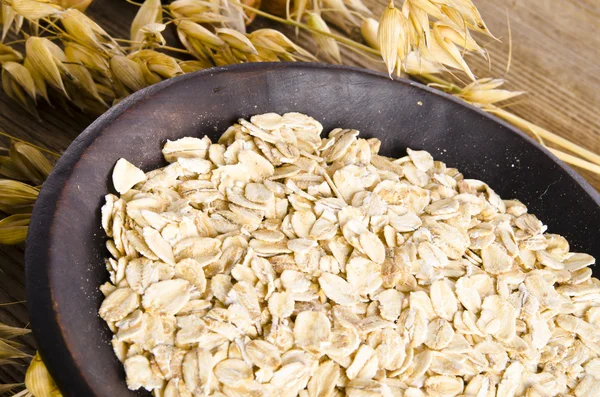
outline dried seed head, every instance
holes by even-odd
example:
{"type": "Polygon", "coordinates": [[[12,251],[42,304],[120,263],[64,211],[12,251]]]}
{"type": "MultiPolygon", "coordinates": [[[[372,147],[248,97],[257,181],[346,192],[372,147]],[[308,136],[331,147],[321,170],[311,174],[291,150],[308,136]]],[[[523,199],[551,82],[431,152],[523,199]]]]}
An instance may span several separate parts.
{"type": "Polygon", "coordinates": [[[401,11],[394,6],[393,2],[390,2],[388,6],[383,13],[381,17],[377,36],[379,46],[381,50],[382,57],[387,67],[390,76],[396,67],[397,63],[403,61],[403,58],[398,59],[401,53],[401,49],[406,47],[406,43],[402,42],[405,38],[404,34],[405,30],[405,18],[401,11]]]}
{"type": "Polygon", "coordinates": [[[411,44],[412,49],[417,50],[422,46],[428,47],[430,41],[431,31],[429,18],[429,14],[423,9],[418,7],[411,1],[406,1],[403,6],[403,11],[408,20],[407,27],[407,35],[411,44]]]}
{"type": "Polygon", "coordinates": [[[161,23],[150,23],[141,28],[141,32],[143,35],[143,46],[146,48],[153,48],[166,45],[166,41],[163,36],[161,32],[165,31],[166,25],[161,23]]]}
{"type": "Polygon", "coordinates": [[[131,25],[130,37],[133,42],[141,42],[144,37],[144,33],[140,30],[145,26],[152,23],[162,23],[162,6],[160,0],[146,0],[139,9],[131,25]]]}
{"type": "Polygon", "coordinates": [[[23,89],[17,82],[12,79],[8,73],[2,72],[2,88],[8,97],[15,101],[26,110],[30,113],[37,118],[39,118],[35,104],[31,97],[27,95],[23,89]]]}
{"type": "Polygon", "coordinates": [[[476,105],[477,106],[483,106],[493,104],[510,99],[525,93],[521,91],[510,91],[497,88],[504,84],[504,80],[500,79],[481,79],[471,83],[464,88],[458,95],[466,101],[476,105]]]}
{"type": "Polygon", "coordinates": [[[440,65],[437,61],[435,62],[428,59],[423,56],[417,51],[411,51],[407,56],[405,62],[404,68],[407,73],[412,74],[432,74],[441,73],[440,65]]]}
{"type": "Polygon", "coordinates": [[[25,386],[30,393],[37,396],[56,396],[61,394],[59,390],[45,366],[38,352],[36,354],[29,365],[25,377],[25,386]]]}
{"type": "Polygon", "coordinates": [[[206,12],[213,9],[213,5],[203,2],[199,2],[195,0],[177,0],[170,3],[169,8],[171,12],[175,17],[179,18],[194,19],[195,17],[199,17],[206,12]]]}
{"type": "Polygon", "coordinates": [[[63,26],[70,35],[77,38],[77,40],[82,42],[89,46],[96,47],[101,47],[93,31],[89,25],[85,20],[87,17],[79,11],[75,9],[70,10],[67,10],[61,14],[60,19],[63,26]]]}
{"type": "Polygon", "coordinates": [[[104,77],[108,78],[110,76],[110,72],[107,60],[100,50],[95,50],[77,43],[71,42],[67,42],[64,47],[64,52],[69,62],[82,64],[93,73],[99,77],[104,77]]]}
{"type": "Polygon", "coordinates": [[[180,66],[184,73],[190,73],[192,72],[202,70],[214,66],[210,63],[198,60],[193,60],[191,61],[185,61],[179,62],[179,66],[180,66]]]}
{"type": "Polygon", "coordinates": [[[9,156],[0,156],[0,175],[1,175],[7,178],[16,180],[25,181],[27,180],[27,177],[22,173],[9,156]]]}
{"type": "Polygon", "coordinates": [[[327,24],[319,14],[314,12],[309,12],[307,15],[307,25],[315,30],[312,34],[315,41],[320,50],[322,51],[335,62],[341,63],[341,56],[339,47],[335,39],[321,34],[318,32],[331,33],[331,32],[327,24]]]}
{"type": "MultiPolygon", "coordinates": [[[[57,58],[55,44],[44,38],[31,36],[26,40],[26,51],[31,67],[37,71],[46,83],[58,90],[63,92],[68,96],[60,73],[65,71],[65,67],[61,60],[57,58]]],[[[63,51],[58,48],[61,53],[63,51]]]]}
{"type": "Polygon", "coordinates": [[[27,68],[20,64],[13,62],[6,62],[2,64],[2,84],[6,93],[14,99],[21,103],[26,108],[30,105],[32,100],[35,105],[36,92],[34,80],[27,68]],[[28,96],[26,97],[22,96],[23,91],[28,96]]]}
{"type": "Polygon", "coordinates": [[[373,48],[379,50],[378,36],[379,22],[373,18],[367,18],[363,20],[361,27],[361,33],[363,38],[368,45],[373,48]]]}
{"type": "Polygon", "coordinates": [[[220,38],[225,42],[231,47],[246,54],[258,54],[256,49],[248,37],[244,34],[232,29],[224,28],[216,29],[216,35],[220,38]]]}
{"type": "Polygon", "coordinates": [[[459,69],[466,73],[472,80],[476,80],[476,79],[470,68],[464,60],[461,52],[456,44],[448,36],[448,30],[441,29],[439,24],[437,22],[432,29],[433,34],[433,38],[430,49],[434,59],[438,59],[440,63],[441,63],[454,68],[459,69]]]}
{"type": "MultiPolygon", "coordinates": [[[[13,24],[17,18],[23,19],[23,17],[17,15],[14,9],[8,4],[0,4],[0,15],[2,19],[1,21],[2,27],[2,31],[1,42],[5,39],[13,24]]],[[[18,29],[15,29],[17,32],[18,34],[18,29]]],[[[0,49],[0,55],[2,52],[0,49]]]]}
{"type": "Polygon", "coordinates": [[[20,15],[29,20],[36,21],[46,17],[56,15],[60,13],[62,9],[59,5],[44,1],[30,0],[11,0],[10,5],[18,15],[20,15]]]}
{"type": "MultiPolygon", "coordinates": [[[[1,220],[0,221],[0,244],[11,245],[15,245],[24,242],[27,236],[28,226],[32,215],[28,213],[26,214],[19,214],[11,215],[1,220]]],[[[8,327],[8,329],[0,323],[0,337],[10,337],[18,335],[17,330],[13,330],[8,327]]]]}
{"type": "Polygon", "coordinates": [[[352,13],[350,11],[343,0],[323,0],[322,4],[323,12],[322,11],[323,18],[348,34],[350,33],[353,27],[359,27],[360,23],[357,17],[352,13]]]}
{"type": "Polygon", "coordinates": [[[442,13],[452,20],[457,26],[461,27],[466,24],[468,28],[485,34],[493,38],[495,38],[484,22],[478,10],[471,0],[457,0],[451,2],[451,4],[441,7],[442,13]]]}
{"type": "MultiPolygon", "coordinates": [[[[250,9],[246,9],[240,6],[241,10],[245,13],[244,19],[245,25],[248,26],[254,21],[256,17],[256,13],[254,12],[250,9]]],[[[263,0],[242,0],[241,4],[242,3],[245,5],[252,7],[256,9],[261,9],[262,1],[263,0]]]]}
{"type": "Polygon", "coordinates": [[[290,60],[313,61],[318,60],[313,55],[290,40],[282,33],[273,29],[259,29],[249,34],[251,40],[259,53],[258,55],[261,55],[261,50],[272,52],[277,57],[285,57],[290,60]]]}
{"type": "Polygon", "coordinates": [[[217,48],[222,47],[226,43],[220,37],[216,35],[212,32],[201,25],[187,20],[176,21],[178,31],[187,36],[198,40],[202,43],[210,47],[217,48]]]}
{"type": "Polygon", "coordinates": [[[486,91],[482,90],[474,90],[460,95],[464,100],[470,103],[477,105],[489,105],[508,100],[517,96],[524,94],[526,92],[520,91],[496,90],[490,90],[486,91]]]}
{"type": "Polygon", "coordinates": [[[146,85],[142,69],[138,63],[124,56],[116,55],[111,58],[110,63],[110,67],[116,78],[131,91],[135,92],[145,87],[146,85]]]}
{"type": "Polygon", "coordinates": [[[21,345],[11,341],[11,342],[0,339],[0,354],[3,358],[3,362],[9,364],[15,364],[17,363],[11,359],[19,358],[30,357],[29,355],[20,350],[21,345]]]}
{"type": "Polygon", "coordinates": [[[158,75],[158,74],[151,71],[150,70],[148,66],[148,62],[142,59],[137,58],[133,58],[133,59],[140,67],[144,76],[145,82],[146,80],[146,85],[152,85],[158,83],[163,80],[162,76],[158,75]]]}
{"type": "Polygon", "coordinates": [[[42,97],[49,103],[49,98],[48,98],[46,82],[38,71],[31,66],[31,61],[28,59],[24,59],[23,66],[27,68],[33,78],[36,89],[36,94],[42,97]]]}
{"type": "Polygon", "coordinates": [[[87,68],[81,64],[66,63],[65,66],[72,78],[67,83],[67,89],[73,99],[77,95],[87,96],[97,101],[106,108],[108,108],[108,106],[100,95],[96,86],[96,84],[87,68]]]}
{"type": "Polygon", "coordinates": [[[468,51],[474,51],[479,53],[485,57],[486,53],[484,49],[480,47],[470,34],[468,30],[458,30],[451,26],[439,22],[434,25],[434,29],[438,30],[439,34],[452,42],[468,51]]]}
{"type": "MultiPolygon", "coordinates": [[[[246,34],[246,26],[245,21],[246,15],[243,8],[239,4],[229,1],[225,1],[220,4],[221,5],[217,12],[225,19],[223,25],[225,28],[229,28],[242,34],[246,34]]],[[[247,0],[244,2],[248,5],[252,5],[251,0],[247,0]]]]}
{"type": "Polygon", "coordinates": [[[27,179],[37,185],[41,185],[50,173],[53,167],[50,161],[36,148],[28,144],[21,142],[14,142],[9,149],[9,154],[13,162],[16,166],[27,179]]]}
{"type": "Polygon", "coordinates": [[[80,11],[76,9],[70,9],[60,14],[60,19],[66,31],[72,36],[76,38],[78,42],[89,48],[103,51],[109,51],[121,53],[120,46],[112,39],[108,33],[92,20],[80,11]]]}
{"type": "Polygon", "coordinates": [[[213,60],[214,54],[218,54],[218,52],[213,52],[209,46],[204,44],[199,40],[191,36],[186,35],[178,26],[177,31],[178,37],[183,46],[195,57],[199,60],[203,62],[208,63],[212,66],[214,66],[213,60]]]}
{"type": "Polygon", "coordinates": [[[373,16],[373,13],[371,9],[364,4],[362,0],[344,0],[344,2],[349,9],[357,12],[363,15],[368,17],[373,16]]]}
{"type": "Polygon", "coordinates": [[[82,12],[85,12],[87,8],[92,2],[92,0],[53,0],[53,3],[60,5],[62,8],[67,9],[75,9],[82,12]]]}
{"type": "Polygon", "coordinates": [[[1,323],[0,324],[0,338],[2,338],[6,340],[12,339],[20,336],[29,334],[31,332],[29,329],[17,327],[8,326],[8,325],[1,323]]]}
{"type": "Polygon", "coordinates": [[[39,193],[39,189],[33,187],[22,182],[7,180],[0,180],[0,204],[4,206],[9,206],[20,207],[33,205],[39,193]]]}
{"type": "Polygon", "coordinates": [[[170,78],[183,73],[176,59],[165,54],[152,50],[141,50],[127,55],[130,59],[142,61],[147,67],[148,71],[156,74],[163,78],[170,78]]]}
{"type": "Polygon", "coordinates": [[[11,47],[0,43],[0,64],[11,61],[14,62],[18,62],[23,60],[23,58],[22,54],[11,47]]]}
{"type": "MultiPolygon", "coordinates": [[[[114,83],[109,86],[97,83],[95,83],[96,89],[101,98],[106,102],[110,103],[116,100],[118,96],[122,95],[122,90],[119,84],[114,83]]],[[[126,96],[126,94],[122,96],[126,96]]]]}

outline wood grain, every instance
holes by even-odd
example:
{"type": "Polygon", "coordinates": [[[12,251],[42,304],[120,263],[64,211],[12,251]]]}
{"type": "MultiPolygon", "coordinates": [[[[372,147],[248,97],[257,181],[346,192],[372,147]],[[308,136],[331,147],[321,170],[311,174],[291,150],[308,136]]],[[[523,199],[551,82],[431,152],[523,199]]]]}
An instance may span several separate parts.
{"type": "MultiPolygon", "coordinates": [[[[486,60],[474,57],[469,61],[478,77],[506,77],[509,89],[522,90],[528,93],[524,100],[509,108],[516,114],[596,152],[600,152],[600,50],[600,3],[595,0],[509,0],[502,2],[495,0],[474,0],[491,30],[502,42],[490,41],[486,47],[491,55],[492,67],[490,71],[486,60]],[[512,34],[512,60],[509,73],[505,76],[509,45],[508,41],[507,14],[509,18],[512,34]]],[[[0,130],[25,140],[61,152],[94,118],[77,112],[70,115],[61,110],[42,105],[40,111],[42,122],[35,120],[0,91],[0,130]]],[[[0,247],[0,304],[25,300],[23,268],[23,247],[0,247]]],[[[89,9],[89,15],[110,33],[118,37],[127,37],[131,20],[136,11],[136,7],[121,0],[97,0],[89,9]]],[[[28,324],[26,304],[20,303],[8,306],[0,306],[0,321],[11,325],[24,326],[28,324]]],[[[26,365],[0,367],[0,383],[22,382],[26,365]]],[[[346,64],[382,69],[382,64],[344,49],[343,53],[346,64]]],[[[383,0],[363,1],[378,13],[387,2],[383,0]]],[[[600,177],[578,169],[599,191],[600,177]]],[[[33,352],[35,346],[33,337],[29,336],[22,339],[29,352],[33,352]]],[[[301,34],[298,41],[311,48],[308,35],[301,34]]],[[[255,26],[272,26],[269,21],[257,20],[255,26]]]]}

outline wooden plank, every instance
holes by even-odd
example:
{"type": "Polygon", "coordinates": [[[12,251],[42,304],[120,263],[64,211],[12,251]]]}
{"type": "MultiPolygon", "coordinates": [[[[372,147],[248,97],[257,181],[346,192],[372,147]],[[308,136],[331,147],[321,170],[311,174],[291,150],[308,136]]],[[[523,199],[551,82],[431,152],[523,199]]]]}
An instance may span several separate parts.
{"type": "MultiPolygon", "coordinates": [[[[509,89],[526,91],[528,95],[519,103],[510,109],[520,116],[532,122],[595,152],[600,153],[600,114],[598,110],[600,103],[600,69],[598,62],[600,55],[600,3],[592,0],[584,1],[579,0],[513,1],[504,2],[475,0],[477,5],[492,31],[503,38],[503,42],[490,45],[492,57],[492,76],[503,76],[508,52],[507,13],[510,18],[512,34],[512,61],[510,71],[506,77],[509,89]]],[[[474,59],[475,72],[486,77],[487,61],[474,59]]],[[[600,189],[600,176],[578,170],[598,189],[600,189]]]]}
{"type": "MultiPolygon", "coordinates": [[[[595,0],[514,0],[503,2],[495,0],[474,0],[493,33],[502,38],[502,42],[489,41],[488,47],[492,60],[492,70],[488,71],[488,62],[482,58],[472,57],[470,61],[478,77],[506,77],[508,89],[528,91],[524,100],[511,107],[516,114],[596,152],[600,152],[600,68],[597,63],[600,58],[600,4],[595,0]],[[507,13],[510,17],[512,33],[512,61],[510,72],[505,76],[505,68],[508,52],[507,13]]],[[[58,152],[64,151],[72,140],[93,121],[93,117],[76,112],[70,115],[59,109],[43,103],[40,107],[41,122],[34,119],[0,91],[0,130],[58,152]]],[[[0,303],[25,299],[22,249],[13,247],[0,247],[0,303]]],[[[115,37],[128,38],[129,26],[137,7],[120,0],[96,0],[89,9],[89,15],[115,37]]],[[[29,323],[25,304],[0,307],[0,321],[23,327],[29,323]]],[[[383,64],[343,48],[344,62],[348,64],[383,70],[383,64]]],[[[27,366],[0,367],[0,382],[17,382],[22,380],[27,366]]],[[[364,0],[377,14],[387,4],[386,0],[364,0]]],[[[599,190],[600,177],[578,170],[599,190]]],[[[303,32],[299,37],[299,42],[314,50],[309,35],[303,32]]],[[[34,339],[30,335],[23,340],[30,351],[34,349],[34,339]]],[[[274,27],[269,21],[257,20],[255,27],[274,27]]],[[[293,29],[286,30],[293,38],[293,29]]]]}

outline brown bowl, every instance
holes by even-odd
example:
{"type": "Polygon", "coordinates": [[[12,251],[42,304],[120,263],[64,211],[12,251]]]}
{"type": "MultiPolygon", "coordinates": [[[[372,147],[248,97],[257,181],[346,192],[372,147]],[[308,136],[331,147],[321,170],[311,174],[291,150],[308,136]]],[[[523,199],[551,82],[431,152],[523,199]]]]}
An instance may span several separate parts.
{"type": "Polygon", "coordinates": [[[111,332],[97,314],[102,298],[98,287],[107,280],[105,238],[100,222],[100,209],[104,195],[111,191],[110,175],[116,161],[123,156],[146,171],[164,165],[161,149],[166,139],[207,135],[213,140],[238,118],[260,113],[297,111],[311,115],[323,123],[326,131],[337,126],[359,129],[363,136],[380,138],[384,155],[403,156],[406,147],[428,150],[437,158],[462,171],[466,177],[484,180],[503,197],[520,199],[548,226],[550,232],[565,235],[573,249],[600,257],[600,195],[576,173],[523,133],[459,100],[407,80],[392,80],[385,75],[349,67],[284,63],[280,64],[249,64],[211,69],[175,78],[136,93],[104,114],[74,141],[60,160],[42,189],[34,211],[27,243],[26,266],[28,297],[32,326],[43,358],[65,397],[84,396],[120,397],[147,394],[128,391],[124,381],[124,373],[110,346],[111,332]]]}

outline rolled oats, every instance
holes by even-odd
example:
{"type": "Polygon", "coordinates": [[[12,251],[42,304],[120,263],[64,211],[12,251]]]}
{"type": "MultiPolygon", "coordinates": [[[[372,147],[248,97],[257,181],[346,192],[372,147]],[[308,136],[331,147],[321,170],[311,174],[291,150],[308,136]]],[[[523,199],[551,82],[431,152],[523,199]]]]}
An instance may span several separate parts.
{"type": "Polygon", "coordinates": [[[129,389],[144,388],[161,397],[232,396],[372,397],[502,396],[596,396],[600,387],[600,283],[589,268],[596,260],[588,254],[570,252],[566,239],[546,232],[546,227],[518,200],[503,200],[484,182],[465,178],[424,151],[408,149],[405,158],[394,159],[378,155],[381,141],[360,138],[357,130],[337,128],[321,139],[322,124],[300,113],[269,113],[238,121],[214,144],[208,137],[168,140],[162,151],[169,166],[145,173],[124,159],[118,160],[111,179],[119,196],[107,195],[100,215],[111,257],[105,261],[110,281],[99,287],[105,298],[98,312],[114,333],[112,347],[125,369],[129,389]]]}

